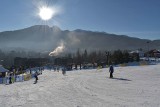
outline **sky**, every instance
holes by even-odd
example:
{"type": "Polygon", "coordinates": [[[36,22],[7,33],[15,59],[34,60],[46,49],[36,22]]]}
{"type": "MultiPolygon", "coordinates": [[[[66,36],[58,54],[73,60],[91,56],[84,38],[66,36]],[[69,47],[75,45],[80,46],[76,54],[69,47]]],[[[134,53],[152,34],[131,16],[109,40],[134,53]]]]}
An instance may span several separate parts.
{"type": "Polygon", "coordinates": [[[0,32],[21,29],[35,25],[39,25],[44,24],[51,26],[57,25],[63,30],[72,30],[79,29],[95,31],[111,33],[123,35],[127,35],[132,37],[136,37],[144,39],[152,39],[150,40],[160,39],[160,0],[0,0],[0,32]],[[58,12],[51,20],[43,21],[38,15],[39,9],[42,5],[55,8],[58,12]]]}

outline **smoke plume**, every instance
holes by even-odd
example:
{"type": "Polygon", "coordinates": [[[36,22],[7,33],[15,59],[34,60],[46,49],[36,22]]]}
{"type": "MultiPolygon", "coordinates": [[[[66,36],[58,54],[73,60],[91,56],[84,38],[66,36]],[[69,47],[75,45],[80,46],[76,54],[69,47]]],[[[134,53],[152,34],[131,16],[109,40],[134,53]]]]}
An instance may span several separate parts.
{"type": "Polygon", "coordinates": [[[53,51],[49,53],[49,56],[57,56],[63,52],[65,48],[64,43],[65,42],[61,42],[59,46],[53,51]]]}

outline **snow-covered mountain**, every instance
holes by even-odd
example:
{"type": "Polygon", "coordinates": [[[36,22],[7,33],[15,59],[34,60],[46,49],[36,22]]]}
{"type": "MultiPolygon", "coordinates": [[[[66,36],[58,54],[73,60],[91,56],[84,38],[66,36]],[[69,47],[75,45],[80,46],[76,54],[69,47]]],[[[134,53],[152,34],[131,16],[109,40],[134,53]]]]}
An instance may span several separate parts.
{"type": "Polygon", "coordinates": [[[151,41],[149,40],[136,38],[131,37],[123,35],[110,34],[103,32],[97,32],[89,31],[78,29],[73,31],[63,30],[56,26],[50,27],[46,25],[36,25],[28,28],[13,31],[9,31],[1,32],[0,35],[0,49],[21,49],[39,51],[50,51],[56,48],[62,41],[65,46],[65,47],[71,51],[74,51],[78,49],[99,50],[103,49],[107,50],[124,49],[140,49],[138,48],[146,49],[148,48],[147,41],[150,41],[149,48],[153,48],[160,49],[160,40],[151,41]]]}

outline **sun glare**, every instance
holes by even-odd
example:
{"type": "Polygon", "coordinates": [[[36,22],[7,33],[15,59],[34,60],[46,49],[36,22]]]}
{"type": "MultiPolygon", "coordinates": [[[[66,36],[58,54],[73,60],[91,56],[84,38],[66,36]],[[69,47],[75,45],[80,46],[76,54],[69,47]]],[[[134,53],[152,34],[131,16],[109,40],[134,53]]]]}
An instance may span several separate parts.
{"type": "Polygon", "coordinates": [[[46,21],[51,19],[52,18],[54,14],[54,10],[48,7],[43,7],[39,9],[39,15],[41,19],[46,21]]]}

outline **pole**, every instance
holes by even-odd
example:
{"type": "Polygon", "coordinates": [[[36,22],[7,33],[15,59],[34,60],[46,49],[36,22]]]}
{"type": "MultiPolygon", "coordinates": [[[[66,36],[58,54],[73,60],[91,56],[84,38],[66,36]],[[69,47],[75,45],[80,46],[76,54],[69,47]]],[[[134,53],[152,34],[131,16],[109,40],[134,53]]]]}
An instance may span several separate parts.
{"type": "Polygon", "coordinates": [[[147,54],[148,60],[149,62],[149,43],[151,42],[147,41],[147,46],[148,50],[147,54]]]}
{"type": "Polygon", "coordinates": [[[109,65],[109,51],[106,51],[107,61],[107,65],[109,65]]]}

